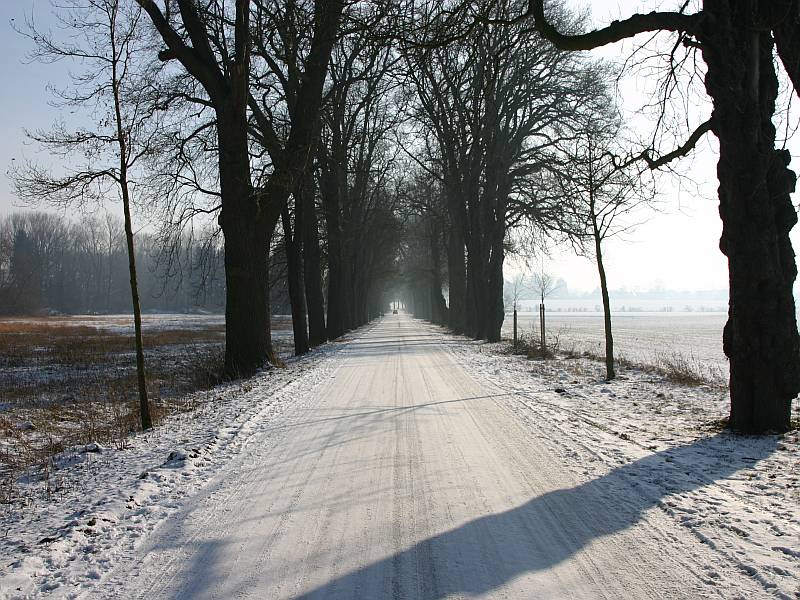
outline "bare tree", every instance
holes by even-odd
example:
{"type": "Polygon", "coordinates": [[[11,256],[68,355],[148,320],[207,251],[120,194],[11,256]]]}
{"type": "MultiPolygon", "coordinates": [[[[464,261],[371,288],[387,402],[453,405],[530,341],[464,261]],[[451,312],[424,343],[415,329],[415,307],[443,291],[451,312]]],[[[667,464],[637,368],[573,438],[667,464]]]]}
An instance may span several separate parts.
{"type": "Polygon", "coordinates": [[[652,179],[639,171],[636,163],[620,161],[616,156],[622,151],[618,143],[622,132],[620,119],[614,111],[613,101],[607,97],[607,110],[587,117],[584,129],[574,142],[562,145],[566,168],[556,179],[566,205],[573,211],[576,230],[573,235],[579,240],[577,245],[594,258],[599,276],[604,315],[606,377],[610,380],[615,377],[612,323],[606,268],[604,262],[602,248],[604,240],[630,230],[634,225],[620,223],[620,217],[630,214],[638,208],[654,199],[655,191],[652,179]]]}
{"type": "MultiPolygon", "coordinates": [[[[534,185],[540,181],[534,176],[552,162],[556,142],[574,135],[575,118],[583,105],[591,104],[599,86],[601,73],[590,64],[555,49],[528,26],[509,22],[498,28],[479,22],[460,39],[428,49],[423,42],[403,49],[419,101],[417,119],[437,147],[434,152],[445,189],[450,223],[448,257],[451,327],[476,338],[498,341],[504,317],[502,268],[506,253],[509,229],[526,218],[544,227],[550,227],[557,221],[559,209],[545,210],[543,198],[549,198],[551,207],[557,207],[556,201],[534,185]]],[[[499,14],[511,15],[523,5],[517,0],[471,3],[478,12],[493,6],[499,14]]],[[[560,23],[571,24],[573,18],[565,12],[559,14],[560,23]]]]}
{"type": "MultiPolygon", "coordinates": [[[[389,137],[402,119],[402,102],[397,93],[397,82],[393,72],[396,59],[392,50],[383,40],[375,40],[369,28],[359,26],[340,37],[333,51],[330,72],[330,86],[326,94],[321,123],[321,139],[317,159],[319,186],[327,237],[328,295],[327,332],[330,339],[367,322],[380,312],[381,288],[385,276],[379,268],[392,260],[399,229],[394,211],[398,196],[395,183],[395,150],[389,137]]],[[[359,10],[356,4],[353,11],[372,22],[382,19],[382,9],[359,10]]]]}
{"type": "Polygon", "coordinates": [[[540,324],[540,342],[542,351],[545,351],[547,347],[546,338],[546,314],[545,299],[561,288],[561,281],[550,273],[545,270],[544,263],[542,263],[539,270],[535,272],[532,277],[532,289],[540,298],[539,310],[540,324]]]}
{"type": "Polygon", "coordinates": [[[135,333],[137,376],[141,425],[144,430],[152,427],[146,384],[140,306],[131,211],[133,182],[130,175],[139,160],[151,150],[150,139],[146,129],[149,117],[137,95],[152,73],[142,68],[141,55],[143,50],[140,27],[141,10],[121,0],[66,0],[55,5],[61,26],[66,30],[65,40],[59,40],[48,32],[37,31],[33,23],[25,34],[37,44],[33,56],[39,60],[51,62],[67,59],[86,67],[83,71],[72,75],[73,85],[70,89],[58,91],[57,96],[63,104],[88,110],[100,115],[96,129],[80,128],[71,130],[61,123],[48,131],[28,132],[29,137],[58,156],[67,157],[82,155],[86,162],[58,175],[31,163],[13,172],[16,193],[23,198],[33,202],[47,201],[64,207],[107,198],[110,181],[114,192],[122,199],[135,333]]]}
{"type": "Polygon", "coordinates": [[[446,245],[446,211],[441,183],[419,168],[416,172],[410,169],[410,175],[403,185],[403,201],[401,211],[405,227],[401,249],[401,259],[400,264],[406,304],[415,317],[422,318],[440,325],[447,325],[447,307],[443,292],[443,272],[442,255],[446,245]]]}
{"type": "Polygon", "coordinates": [[[315,141],[314,136],[331,47],[334,43],[344,2],[339,0],[313,2],[313,30],[308,55],[298,74],[299,87],[292,103],[292,116],[287,136],[282,137],[269,121],[261,118],[261,107],[251,92],[254,65],[251,59],[256,29],[250,21],[255,7],[256,16],[264,5],[280,7],[285,3],[248,0],[235,0],[233,8],[222,0],[200,3],[190,0],[164,1],[136,0],[145,10],[166,47],[158,55],[163,61],[178,61],[193,82],[199,86],[198,94],[189,96],[190,101],[213,110],[218,166],[220,208],[219,221],[225,240],[226,286],[226,342],[225,375],[232,377],[251,374],[267,360],[277,362],[272,347],[270,327],[268,251],[282,210],[307,164],[315,141]],[[251,167],[249,109],[261,128],[259,141],[271,156],[273,168],[255,190],[251,167]]]}

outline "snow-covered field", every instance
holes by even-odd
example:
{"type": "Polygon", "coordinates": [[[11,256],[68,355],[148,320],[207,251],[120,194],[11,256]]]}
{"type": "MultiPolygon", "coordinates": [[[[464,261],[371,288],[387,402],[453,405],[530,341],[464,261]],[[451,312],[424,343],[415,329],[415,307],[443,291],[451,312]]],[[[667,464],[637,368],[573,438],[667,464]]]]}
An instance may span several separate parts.
{"type": "MultiPolygon", "coordinates": [[[[727,379],[728,364],[722,348],[722,333],[728,314],[721,312],[629,312],[625,313],[612,313],[612,326],[616,356],[643,364],[657,365],[667,358],[679,355],[695,363],[705,366],[708,373],[718,372],[727,379]]],[[[602,313],[560,312],[547,312],[546,317],[546,327],[548,338],[557,337],[560,349],[588,351],[596,355],[604,355],[604,329],[602,313]]],[[[531,313],[518,313],[518,330],[527,334],[539,331],[539,315],[531,313]]],[[[513,320],[510,314],[506,317],[503,327],[503,336],[512,337],[513,320]]]]}
{"type": "MultiPolygon", "coordinates": [[[[0,503],[14,494],[13,481],[16,474],[34,464],[40,464],[65,447],[96,441],[108,446],[125,444],[130,428],[135,428],[138,417],[133,400],[137,394],[132,315],[82,315],[50,317],[0,318],[0,503]]],[[[145,360],[150,398],[156,419],[171,412],[184,410],[191,401],[181,398],[184,394],[211,387],[217,378],[224,351],[224,317],[220,315],[149,314],[144,317],[145,360]]],[[[276,316],[273,320],[275,347],[280,354],[287,355],[292,351],[290,319],[276,316]]]]}
{"type": "MultiPolygon", "coordinates": [[[[3,394],[10,389],[37,388],[24,399],[33,399],[42,404],[74,395],[71,388],[84,382],[101,386],[135,370],[133,339],[134,328],[132,315],[74,315],[76,316],[0,318],[0,335],[4,337],[0,349],[0,412],[11,408],[10,397],[17,398],[21,394],[3,394]],[[44,387],[53,384],[63,384],[57,389],[49,390],[44,387]]],[[[224,346],[224,314],[145,314],[143,318],[143,326],[146,366],[153,371],[168,370],[174,375],[183,376],[192,368],[191,359],[213,351],[221,353],[224,346]]],[[[272,317],[273,335],[279,353],[287,354],[292,351],[290,316],[277,315],[272,317]]]]}
{"type": "Polygon", "coordinates": [[[727,398],[717,386],[681,387],[648,372],[623,367],[616,382],[603,382],[601,365],[585,358],[540,361],[502,354],[501,344],[482,344],[449,335],[440,329],[401,315],[390,316],[283,368],[197,395],[197,410],[171,416],[157,431],[133,437],[125,449],[78,447],[59,456],[49,489],[34,475],[17,483],[28,490],[25,503],[3,506],[0,521],[0,597],[228,597],[316,597],[322,598],[395,597],[642,598],[648,597],[799,598],[800,590],[800,433],[744,438],[720,430],[717,423],[727,412],[727,398]]]}

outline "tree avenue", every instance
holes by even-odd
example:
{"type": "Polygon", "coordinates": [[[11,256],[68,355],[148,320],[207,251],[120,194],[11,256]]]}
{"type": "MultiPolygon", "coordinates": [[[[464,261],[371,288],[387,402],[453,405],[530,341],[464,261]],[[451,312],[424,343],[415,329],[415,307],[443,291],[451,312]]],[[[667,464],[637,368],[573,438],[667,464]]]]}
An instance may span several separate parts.
{"type": "MultiPolygon", "coordinates": [[[[543,230],[559,230],[564,209],[555,207],[557,199],[547,193],[542,174],[558,168],[555,150],[560,142],[574,137],[581,124],[581,115],[597,110],[602,93],[602,71],[595,66],[554,48],[523,22],[506,26],[478,25],[463,38],[431,51],[412,45],[404,50],[410,79],[418,96],[416,118],[421,128],[437,142],[428,161],[441,180],[449,222],[447,255],[451,304],[449,314],[451,328],[475,338],[498,342],[504,317],[503,292],[503,267],[510,226],[524,220],[543,230]]],[[[520,3],[511,1],[474,3],[479,11],[494,7],[502,15],[510,16],[520,3]]],[[[573,17],[561,11],[558,18],[565,24],[573,17]]]]}
{"type": "MultiPolygon", "coordinates": [[[[116,142],[114,169],[78,169],[68,200],[83,199],[87,189],[102,200],[94,181],[109,175],[122,185],[135,320],[140,323],[130,206],[146,208],[156,232],[141,236],[148,248],[161,239],[167,264],[224,262],[224,278],[211,295],[225,298],[224,378],[246,377],[268,364],[281,364],[271,334],[271,315],[291,313],[293,349],[297,356],[369,322],[399,300],[411,313],[475,339],[499,341],[506,313],[504,268],[510,256],[540,263],[554,244],[571,243],[576,252],[596,261],[604,312],[606,378],[616,376],[609,285],[603,241],[627,227],[617,216],[649,206],[659,191],[655,171],[684,156],[710,131],[719,140],[719,212],[724,226],[719,246],[729,263],[730,302],[722,343],[730,363],[731,427],[747,433],[790,429],[791,403],[800,391],[800,348],[793,293],[797,270],[789,233],[798,220],[791,198],[796,183],[788,152],[777,147],[774,123],[781,63],[795,87],[800,81],[800,0],[695,0],[676,10],[638,14],[596,30],[557,0],[203,0],[70,0],[70,17],[62,19],[67,35],[98,19],[102,6],[124,7],[130,27],[124,43],[138,50],[111,79],[116,119],[86,110],[100,132],[115,131],[88,137],[91,127],[32,138],[49,149],[80,148],[96,168],[101,145],[116,142]],[[683,97],[682,67],[692,63],[712,104],[712,115],[666,152],[651,141],[643,149],[624,139],[629,131],[613,84],[621,70],[584,52],[642,34],[673,36],[656,105],[666,114],[670,94],[683,97]]],[[[53,259],[30,238],[37,228],[30,226],[0,229],[0,292],[7,313],[22,309],[28,295],[36,306],[58,297],[58,306],[115,307],[109,285],[105,301],[63,300],[50,283],[53,259]]],[[[59,198],[42,170],[18,171],[18,193],[52,202],[59,198]]],[[[80,54],[58,53],[57,39],[42,37],[33,40],[61,58],[86,58],[80,54]]],[[[663,120],[659,117],[652,140],[664,139],[663,120]]],[[[139,350],[141,390],[145,390],[144,357],[139,350]]],[[[682,127],[696,118],[683,106],[682,127]]],[[[521,277],[515,285],[513,309],[520,299],[521,277]]],[[[92,239],[103,227],[88,219],[92,239]]],[[[87,72],[80,81],[93,83],[99,75],[87,72]]],[[[193,276],[191,286],[203,287],[205,278],[193,276]]]]}
{"type": "Polygon", "coordinates": [[[177,0],[178,14],[171,23],[170,2],[166,3],[164,12],[153,0],[136,0],[147,12],[167,48],[158,55],[163,60],[177,60],[202,86],[216,115],[221,208],[218,220],[225,237],[226,305],[226,336],[225,375],[232,377],[251,374],[268,360],[275,362],[270,329],[268,248],[283,207],[305,169],[311,150],[326,72],[344,4],[341,0],[314,2],[314,31],[312,45],[303,69],[302,83],[295,99],[294,116],[284,147],[277,135],[268,137],[275,168],[261,189],[253,189],[248,131],[248,107],[250,99],[252,31],[250,24],[251,0],[236,0],[233,20],[226,15],[224,3],[212,2],[203,6],[191,0],[177,0]],[[220,26],[234,31],[220,33],[220,26]],[[228,45],[226,37],[232,37],[232,45],[228,45]]]}

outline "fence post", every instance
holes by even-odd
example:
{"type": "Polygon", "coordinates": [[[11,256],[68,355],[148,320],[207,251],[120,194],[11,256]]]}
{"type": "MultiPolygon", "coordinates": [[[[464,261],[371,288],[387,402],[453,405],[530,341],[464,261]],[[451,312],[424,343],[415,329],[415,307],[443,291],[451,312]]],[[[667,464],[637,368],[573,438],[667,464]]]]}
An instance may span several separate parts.
{"type": "Polygon", "coordinates": [[[518,343],[517,324],[517,311],[516,306],[513,311],[513,346],[516,351],[518,343]]]}
{"type": "Polygon", "coordinates": [[[540,320],[541,342],[541,348],[543,352],[546,348],[545,325],[545,306],[542,302],[539,307],[540,311],[540,320]]]}

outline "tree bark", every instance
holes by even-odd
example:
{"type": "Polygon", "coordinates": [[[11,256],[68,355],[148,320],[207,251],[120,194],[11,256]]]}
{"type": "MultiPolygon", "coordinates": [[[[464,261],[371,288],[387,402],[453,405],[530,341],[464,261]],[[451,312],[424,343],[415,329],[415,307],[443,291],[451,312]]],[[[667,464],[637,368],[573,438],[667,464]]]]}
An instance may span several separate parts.
{"type": "Polygon", "coordinates": [[[448,315],[448,323],[451,330],[457,334],[464,334],[466,330],[466,308],[467,286],[465,261],[464,210],[460,199],[453,190],[448,189],[448,210],[449,224],[447,245],[448,276],[449,290],[448,315]]]}
{"type": "Polygon", "coordinates": [[[795,185],[795,174],[787,169],[788,155],[775,149],[775,131],[772,123],[778,86],[772,59],[773,42],[770,34],[755,27],[752,19],[757,13],[756,1],[736,3],[706,0],[704,7],[706,28],[699,37],[707,65],[706,88],[714,102],[713,129],[720,141],[720,156],[718,166],[720,213],[724,225],[719,247],[728,258],[730,283],[729,318],[724,330],[723,348],[730,361],[731,428],[748,433],[787,430],[790,426],[791,401],[800,390],[800,348],[792,287],[798,271],[788,233],[798,220],[789,196],[795,185]]]}
{"type": "Polygon", "coordinates": [[[343,273],[341,239],[339,187],[335,171],[327,160],[323,160],[322,175],[322,191],[323,210],[326,223],[327,241],[328,282],[327,289],[327,336],[330,341],[342,336],[345,330],[344,323],[343,273]]]}
{"type": "Polygon", "coordinates": [[[303,225],[302,229],[303,243],[303,260],[305,291],[309,329],[309,342],[312,347],[320,345],[327,341],[327,335],[325,323],[325,313],[322,277],[321,257],[317,216],[316,212],[313,176],[307,173],[304,177],[299,188],[299,196],[296,200],[303,210],[303,225]]]}
{"type": "Polygon", "coordinates": [[[441,268],[440,243],[441,226],[431,217],[431,229],[429,239],[431,261],[430,278],[429,284],[430,288],[431,316],[431,321],[436,324],[443,325],[447,322],[447,308],[442,293],[441,268]]]}
{"type": "Polygon", "coordinates": [[[283,206],[281,213],[285,249],[287,260],[287,277],[292,317],[294,352],[297,357],[309,352],[309,345],[307,324],[306,301],[304,293],[301,243],[298,237],[298,230],[302,230],[302,209],[295,211],[295,225],[293,229],[288,203],[283,206]]]}
{"type": "Polygon", "coordinates": [[[503,272],[504,252],[503,242],[504,236],[504,227],[500,227],[495,222],[495,228],[501,231],[494,231],[492,243],[491,256],[489,257],[487,291],[488,300],[485,307],[485,316],[486,328],[484,333],[486,341],[493,342],[500,342],[502,326],[505,316],[503,292],[504,282],[503,272]]]}
{"type": "Polygon", "coordinates": [[[275,361],[271,343],[269,287],[269,243],[280,208],[265,201],[257,201],[251,183],[246,121],[233,109],[217,111],[217,129],[219,141],[219,165],[221,194],[223,202],[219,220],[224,236],[226,291],[226,344],[224,370],[225,378],[248,377],[268,361],[275,361]]]}

